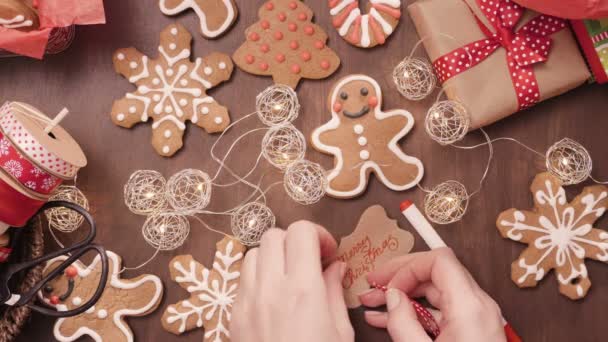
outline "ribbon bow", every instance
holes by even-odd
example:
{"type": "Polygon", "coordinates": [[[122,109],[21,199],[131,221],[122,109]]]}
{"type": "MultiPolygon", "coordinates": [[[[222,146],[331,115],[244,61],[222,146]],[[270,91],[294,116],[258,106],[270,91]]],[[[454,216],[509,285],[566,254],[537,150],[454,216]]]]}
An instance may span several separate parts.
{"type": "Polygon", "coordinates": [[[562,19],[546,15],[538,15],[516,31],[515,27],[525,10],[524,8],[510,0],[477,0],[478,5],[494,29],[494,33],[475,15],[475,19],[486,38],[470,43],[440,57],[433,64],[441,83],[477,65],[501,47],[507,49],[507,63],[519,105],[519,110],[532,106],[540,100],[539,88],[534,74],[533,65],[547,60],[551,45],[550,35],[566,28],[566,22],[562,19]]]}

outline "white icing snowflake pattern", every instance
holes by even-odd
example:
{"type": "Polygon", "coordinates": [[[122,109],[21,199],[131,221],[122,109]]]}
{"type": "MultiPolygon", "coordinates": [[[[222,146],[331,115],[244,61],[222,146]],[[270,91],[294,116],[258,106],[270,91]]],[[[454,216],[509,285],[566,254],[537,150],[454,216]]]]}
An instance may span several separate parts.
{"type": "Polygon", "coordinates": [[[608,232],[593,228],[593,223],[604,214],[608,205],[608,188],[602,186],[588,187],[572,203],[568,203],[565,191],[556,178],[547,174],[537,176],[532,186],[536,207],[536,211],[524,211],[512,209],[502,213],[497,222],[498,227],[503,236],[512,240],[530,244],[530,246],[512,266],[513,280],[520,286],[535,286],[551,269],[555,269],[560,286],[560,292],[573,299],[583,298],[591,285],[584,262],[585,257],[608,263],[608,232]]]}
{"type": "Polygon", "coordinates": [[[22,177],[23,167],[17,160],[9,160],[4,164],[4,168],[8,173],[17,178],[22,177]]]}
{"type": "Polygon", "coordinates": [[[9,154],[10,143],[6,138],[2,138],[1,140],[0,138],[0,156],[4,156],[9,154]]]}
{"type": "Polygon", "coordinates": [[[165,327],[175,328],[179,334],[191,329],[205,327],[205,341],[221,342],[230,337],[228,325],[230,321],[232,305],[237,295],[240,263],[244,255],[244,247],[230,238],[223,251],[218,248],[212,270],[205,268],[189,256],[185,257],[178,257],[171,263],[176,273],[172,272],[172,278],[191,294],[191,298],[168,307],[162,319],[165,327]],[[212,321],[212,324],[205,323],[212,321]],[[192,320],[193,315],[196,319],[192,320]]]}
{"type": "Polygon", "coordinates": [[[182,147],[182,140],[187,120],[211,133],[223,131],[230,122],[227,109],[219,104],[211,97],[206,95],[207,90],[230,78],[233,66],[229,56],[217,53],[191,61],[191,36],[183,26],[176,24],[167,27],[161,33],[161,43],[158,48],[159,57],[154,59],[144,55],[132,48],[118,50],[114,55],[115,69],[137,87],[137,91],[129,93],[122,99],[116,101],[112,110],[112,117],[115,124],[128,128],[139,122],[146,122],[151,118],[153,122],[153,144],[158,153],[167,157],[172,155],[182,147]]]}

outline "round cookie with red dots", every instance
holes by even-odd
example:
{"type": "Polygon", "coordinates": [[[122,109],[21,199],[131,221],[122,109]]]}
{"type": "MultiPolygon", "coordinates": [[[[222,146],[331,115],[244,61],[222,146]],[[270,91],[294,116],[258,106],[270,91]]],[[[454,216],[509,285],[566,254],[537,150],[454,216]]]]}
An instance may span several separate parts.
{"type": "Polygon", "coordinates": [[[299,0],[271,0],[263,4],[259,11],[260,20],[246,30],[246,40],[232,56],[238,67],[247,72],[255,75],[272,76],[276,84],[286,84],[294,89],[302,78],[315,79],[320,79],[328,77],[336,71],[340,64],[340,58],[326,44],[328,38],[326,32],[320,27],[312,22],[313,16],[312,10],[299,0]]]}

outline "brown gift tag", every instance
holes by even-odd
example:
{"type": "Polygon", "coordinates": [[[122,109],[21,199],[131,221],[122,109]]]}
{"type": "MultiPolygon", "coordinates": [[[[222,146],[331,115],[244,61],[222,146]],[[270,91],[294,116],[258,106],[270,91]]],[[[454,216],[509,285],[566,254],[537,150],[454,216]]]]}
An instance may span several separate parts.
{"type": "MultiPolygon", "coordinates": [[[[478,65],[446,81],[443,86],[449,99],[457,99],[465,104],[471,116],[471,130],[488,125],[506,117],[518,111],[518,102],[507,64],[505,49],[501,47],[478,65]]],[[[424,0],[420,0],[409,6],[408,10],[420,36],[427,38],[423,43],[431,62],[445,54],[469,43],[486,38],[476,22],[470,8],[474,10],[479,19],[494,33],[494,28],[488,24],[487,19],[478,8],[475,0],[424,0]],[[455,40],[446,37],[441,34],[450,34],[455,40]]],[[[551,51],[546,62],[535,64],[534,69],[540,92],[540,101],[559,95],[584,83],[591,76],[570,29],[566,28],[550,36],[552,40],[551,51]]],[[[539,14],[527,9],[517,24],[516,31],[539,14]]]]}
{"type": "Polygon", "coordinates": [[[396,257],[409,253],[414,246],[414,238],[412,234],[400,228],[395,220],[390,219],[387,215],[385,209],[379,205],[374,205],[364,212],[354,232],[341,240],[336,259],[347,264],[346,272],[342,282],[346,304],[350,308],[355,308],[361,305],[357,295],[370,287],[365,276],[381,265],[396,257]]]}

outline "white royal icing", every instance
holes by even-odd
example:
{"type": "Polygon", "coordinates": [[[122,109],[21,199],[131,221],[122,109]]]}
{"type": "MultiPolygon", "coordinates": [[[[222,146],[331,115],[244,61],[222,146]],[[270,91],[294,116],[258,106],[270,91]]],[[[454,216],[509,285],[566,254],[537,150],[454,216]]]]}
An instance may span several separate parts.
{"type": "MultiPolygon", "coordinates": [[[[378,104],[374,111],[376,119],[381,120],[394,116],[402,116],[407,118],[407,123],[403,128],[389,143],[387,147],[393,153],[401,160],[409,164],[415,165],[419,171],[417,175],[413,181],[404,185],[397,185],[390,182],[386,177],[380,166],[375,162],[367,159],[361,166],[359,183],[356,188],[350,191],[339,191],[328,186],[327,193],[336,197],[353,197],[363,192],[367,185],[367,170],[372,169],[384,185],[390,189],[396,191],[401,191],[409,189],[419,183],[423,176],[424,170],[422,163],[419,159],[406,155],[398,145],[398,141],[406,135],[412,128],[414,124],[414,118],[408,111],[399,109],[388,112],[382,112],[382,93],[379,85],[373,78],[363,75],[353,75],[343,79],[335,86],[330,103],[335,103],[339,94],[339,90],[343,88],[348,83],[356,81],[363,81],[373,86],[378,100],[378,104]]],[[[313,131],[312,138],[313,144],[321,151],[332,155],[336,158],[335,166],[328,176],[328,183],[338,176],[344,167],[344,159],[342,150],[340,148],[323,144],[320,139],[321,134],[325,132],[335,130],[340,124],[340,119],[337,113],[332,109],[332,117],[330,121],[322,126],[313,131]]],[[[360,125],[354,125],[355,133],[361,135],[364,131],[364,127],[360,125]]]]}
{"type": "Polygon", "coordinates": [[[194,314],[197,319],[196,323],[197,327],[203,327],[203,319],[208,320],[216,314],[218,323],[215,329],[209,329],[205,331],[205,338],[211,341],[223,341],[222,336],[230,337],[229,328],[223,324],[224,319],[230,321],[232,304],[236,298],[239,283],[230,285],[230,281],[240,278],[240,271],[230,271],[231,266],[243,258],[243,253],[233,253],[234,245],[231,240],[226,246],[225,253],[218,250],[214,256],[221,262],[213,262],[213,269],[220,274],[220,279],[216,282],[209,284],[210,271],[204,267],[201,275],[196,273],[196,264],[193,259],[187,266],[178,261],[173,264],[174,269],[179,275],[174,279],[179,283],[190,283],[195,285],[187,287],[188,292],[198,294],[203,303],[200,307],[187,300],[182,302],[182,306],[189,309],[188,311],[180,312],[171,305],[167,310],[168,315],[166,321],[169,325],[179,321],[178,332],[183,333],[186,327],[186,323],[194,314]],[[203,313],[208,309],[208,314],[203,317],[203,313]]]}
{"type": "MultiPolygon", "coordinates": [[[[587,277],[587,269],[583,263],[577,268],[572,260],[583,260],[586,256],[585,246],[593,246],[599,252],[594,256],[598,261],[608,262],[608,233],[599,234],[601,241],[595,241],[587,236],[593,228],[584,218],[590,216],[599,217],[603,215],[606,210],[598,204],[608,196],[608,192],[602,192],[596,197],[592,192],[581,198],[581,202],[584,206],[582,212],[577,215],[573,207],[568,205],[564,188],[560,186],[555,192],[550,181],[546,180],[544,184],[546,189],[537,191],[534,195],[537,202],[541,205],[546,205],[551,209],[546,213],[552,213],[554,217],[538,216],[537,224],[526,223],[526,213],[516,210],[513,215],[513,221],[505,219],[501,220],[500,225],[511,228],[507,231],[507,237],[518,242],[523,238],[522,232],[531,232],[542,235],[534,241],[534,247],[543,252],[538,259],[529,264],[522,257],[518,264],[524,271],[523,275],[516,280],[521,285],[531,276],[537,281],[541,280],[548,270],[542,269],[541,264],[549,257],[555,258],[556,267],[562,267],[568,264],[570,269],[570,275],[557,274],[558,281],[563,285],[569,285],[574,279],[587,277]],[[561,212],[559,208],[565,206],[561,212]]],[[[576,290],[579,297],[583,296],[583,288],[577,285],[576,290]]]]}
{"type": "Polygon", "coordinates": [[[189,8],[192,8],[198,16],[200,21],[200,29],[204,36],[211,38],[217,37],[226,31],[234,21],[236,14],[231,0],[223,0],[221,1],[225,8],[226,12],[226,16],[223,22],[217,29],[213,30],[208,27],[207,20],[207,14],[201,8],[195,0],[184,0],[172,9],[167,7],[167,0],[160,0],[159,5],[162,12],[167,15],[175,15],[189,8]]]}
{"type": "MultiPolygon", "coordinates": [[[[114,252],[108,251],[106,253],[112,268],[109,273],[109,286],[119,289],[131,289],[139,287],[146,283],[154,283],[155,291],[151,301],[141,308],[133,309],[120,309],[112,313],[112,322],[124,335],[127,342],[134,342],[133,332],[127,327],[123,320],[123,316],[136,316],[141,315],[148,311],[158,303],[162,294],[163,287],[159,277],[152,275],[146,275],[133,282],[125,282],[118,277],[120,265],[119,257],[114,252]]],[[[71,342],[76,340],[83,336],[88,335],[96,342],[102,342],[103,338],[98,331],[93,330],[85,326],[80,326],[72,336],[64,336],[61,332],[61,326],[67,318],[59,318],[55,324],[53,330],[55,338],[61,342],[71,342]]],[[[90,275],[100,261],[100,257],[96,256],[92,263],[88,266],[77,260],[73,265],[77,269],[79,277],[84,278],[90,275]]],[[[65,261],[68,256],[61,256],[48,262],[45,270],[51,265],[56,263],[65,261]]],[[[105,311],[106,318],[109,314],[106,310],[97,310],[97,317],[102,319],[103,313],[105,311]]],[[[55,307],[59,310],[60,304],[55,307]]]]}

